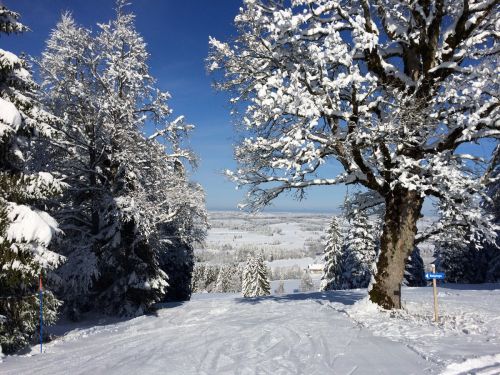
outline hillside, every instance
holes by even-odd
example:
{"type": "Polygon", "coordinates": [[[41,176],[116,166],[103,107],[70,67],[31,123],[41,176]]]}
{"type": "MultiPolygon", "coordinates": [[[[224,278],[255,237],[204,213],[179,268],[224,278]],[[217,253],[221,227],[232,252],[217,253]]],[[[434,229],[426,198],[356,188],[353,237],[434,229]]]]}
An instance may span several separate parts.
{"type": "Polygon", "coordinates": [[[45,346],[43,355],[38,353],[39,347],[33,347],[30,354],[6,357],[0,367],[1,374],[86,374],[90,373],[123,374],[254,374],[438,374],[459,374],[463,373],[496,374],[500,373],[500,327],[498,321],[500,314],[500,290],[497,285],[490,285],[478,290],[440,288],[442,319],[438,325],[432,322],[432,288],[407,288],[403,290],[407,311],[397,314],[380,311],[365,301],[366,290],[319,293],[306,293],[256,299],[242,299],[238,295],[224,294],[197,294],[189,303],[161,306],[156,315],[115,322],[97,318],[78,324],[61,324],[52,331],[62,336],[45,346]]]}

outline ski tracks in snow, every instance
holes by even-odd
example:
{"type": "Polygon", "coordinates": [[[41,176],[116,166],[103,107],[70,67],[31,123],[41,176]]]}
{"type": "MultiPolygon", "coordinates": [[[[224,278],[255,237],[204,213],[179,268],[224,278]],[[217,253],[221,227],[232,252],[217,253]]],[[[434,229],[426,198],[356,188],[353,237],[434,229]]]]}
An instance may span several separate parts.
{"type": "Polygon", "coordinates": [[[482,375],[496,375],[500,374],[500,353],[495,355],[480,356],[482,357],[468,359],[460,363],[455,363],[448,365],[441,375],[465,375],[469,374],[482,375]]]}
{"type": "Polygon", "coordinates": [[[85,331],[71,332],[63,338],[47,345],[44,355],[23,356],[7,358],[0,366],[1,374],[85,374],[89,373],[124,374],[277,374],[414,374],[437,373],[440,367],[426,361],[405,346],[381,337],[376,337],[368,330],[354,324],[346,315],[318,303],[317,298],[279,298],[241,299],[234,296],[227,296],[194,300],[177,307],[165,308],[158,311],[158,316],[145,316],[115,324],[112,329],[103,328],[101,333],[93,331],[93,335],[86,335],[85,331]]]}

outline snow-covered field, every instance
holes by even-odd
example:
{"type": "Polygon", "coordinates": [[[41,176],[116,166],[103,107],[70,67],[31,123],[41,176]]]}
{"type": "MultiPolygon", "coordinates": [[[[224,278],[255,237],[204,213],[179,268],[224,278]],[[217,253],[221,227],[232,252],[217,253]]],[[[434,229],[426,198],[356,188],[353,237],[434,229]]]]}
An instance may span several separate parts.
{"type": "Polygon", "coordinates": [[[323,251],[325,230],[331,215],[323,214],[293,213],[262,213],[251,215],[246,213],[229,211],[223,212],[210,212],[210,222],[211,226],[206,243],[203,249],[196,249],[195,253],[201,261],[207,261],[217,263],[224,263],[244,261],[247,253],[254,253],[263,252],[267,259],[297,259],[314,256],[323,251]]]}
{"type": "MultiPolygon", "coordinates": [[[[211,211],[210,216],[211,228],[208,232],[208,236],[204,247],[196,249],[195,253],[199,261],[213,263],[224,263],[241,262],[246,259],[246,254],[262,252],[267,260],[273,260],[267,264],[273,269],[277,267],[291,267],[295,265],[305,268],[310,264],[322,261],[326,231],[332,215],[316,213],[285,213],[287,212],[249,214],[236,211],[211,211]]],[[[433,260],[432,255],[433,248],[429,243],[424,243],[420,245],[423,260],[427,265],[433,260]]],[[[419,221],[419,228],[423,228],[431,224],[432,218],[425,218],[419,221]]],[[[343,222],[342,226],[346,229],[347,223],[343,222]]]]}
{"type": "Polygon", "coordinates": [[[29,355],[6,357],[0,367],[0,374],[285,374],[500,374],[500,285],[484,285],[477,290],[470,286],[441,287],[439,293],[441,319],[439,323],[432,323],[432,288],[403,288],[403,294],[406,310],[398,313],[380,311],[364,300],[366,290],[343,291],[323,293],[303,293],[246,300],[231,294],[197,294],[191,302],[163,306],[155,316],[144,316],[120,322],[95,321],[84,324],[59,327],[59,331],[68,330],[65,335],[46,345],[43,354],[37,353],[39,347],[34,347],[29,355]]]}

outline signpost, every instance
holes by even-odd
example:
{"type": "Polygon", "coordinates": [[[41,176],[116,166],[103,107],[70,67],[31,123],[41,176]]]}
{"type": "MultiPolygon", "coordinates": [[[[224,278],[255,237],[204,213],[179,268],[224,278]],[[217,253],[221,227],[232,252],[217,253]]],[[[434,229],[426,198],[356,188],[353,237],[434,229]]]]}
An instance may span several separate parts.
{"type": "Polygon", "coordinates": [[[426,279],[429,280],[434,279],[439,280],[443,280],[445,279],[445,275],[444,273],[426,272],[425,275],[426,279]]]}
{"type": "Polygon", "coordinates": [[[433,263],[432,268],[432,272],[426,272],[425,275],[426,280],[431,280],[431,278],[433,282],[434,302],[434,321],[437,322],[438,320],[438,311],[437,292],[437,286],[436,281],[437,279],[442,280],[446,279],[445,278],[445,274],[441,272],[442,273],[436,273],[435,266],[433,263]]]}

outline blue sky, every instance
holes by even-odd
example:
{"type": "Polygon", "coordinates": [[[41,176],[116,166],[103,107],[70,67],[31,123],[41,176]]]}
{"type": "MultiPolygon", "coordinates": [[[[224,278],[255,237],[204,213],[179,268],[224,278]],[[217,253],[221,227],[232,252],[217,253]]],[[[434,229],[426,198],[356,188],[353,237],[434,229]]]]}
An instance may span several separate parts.
{"type": "MultiPolygon", "coordinates": [[[[229,112],[227,95],[215,91],[211,86],[212,78],[206,74],[204,59],[208,56],[208,35],[225,40],[235,35],[233,20],[242,2],[235,0],[218,0],[214,1],[200,0],[132,0],[130,10],[136,14],[136,27],[148,44],[151,70],[161,88],[170,92],[172,96],[170,103],[175,115],[183,114],[196,128],[191,137],[190,145],[200,157],[200,165],[193,175],[193,179],[201,183],[205,189],[207,197],[207,205],[210,210],[234,209],[244,197],[244,191],[235,189],[235,185],[222,176],[222,170],[236,166],[231,157],[235,135],[229,112]]],[[[1,48],[17,53],[24,52],[37,58],[44,48],[45,42],[63,12],[69,10],[78,23],[94,29],[97,22],[106,22],[114,16],[114,0],[3,0],[5,5],[21,14],[21,20],[32,31],[21,35],[2,36],[1,48]]],[[[344,187],[313,188],[306,199],[299,203],[291,197],[279,198],[271,209],[285,211],[336,211],[344,196],[344,187]]]]}
{"type": "MultiPolygon", "coordinates": [[[[206,75],[204,59],[208,56],[208,35],[227,41],[235,32],[233,20],[241,4],[239,0],[131,0],[131,11],[136,14],[136,27],[148,44],[151,70],[161,88],[170,92],[172,96],[170,103],[175,115],[183,114],[196,128],[189,143],[200,158],[200,165],[192,177],[205,187],[208,210],[233,210],[244,197],[244,191],[235,189],[234,184],[226,180],[222,173],[224,169],[236,167],[232,157],[235,134],[229,113],[227,95],[215,91],[211,86],[212,77],[206,75]]],[[[4,0],[5,5],[21,14],[21,21],[33,31],[20,35],[1,37],[1,48],[17,53],[24,52],[36,58],[41,54],[46,40],[63,12],[69,10],[79,24],[95,29],[96,22],[106,22],[114,16],[114,0],[4,0]]],[[[328,212],[337,211],[344,198],[345,187],[341,186],[310,188],[306,200],[298,202],[289,196],[279,198],[271,209],[282,211],[317,211],[328,212]]],[[[479,154],[490,155],[494,142],[483,142],[475,147],[479,154]]],[[[333,176],[326,168],[335,168],[329,163],[323,167],[322,176],[333,176]]]]}

